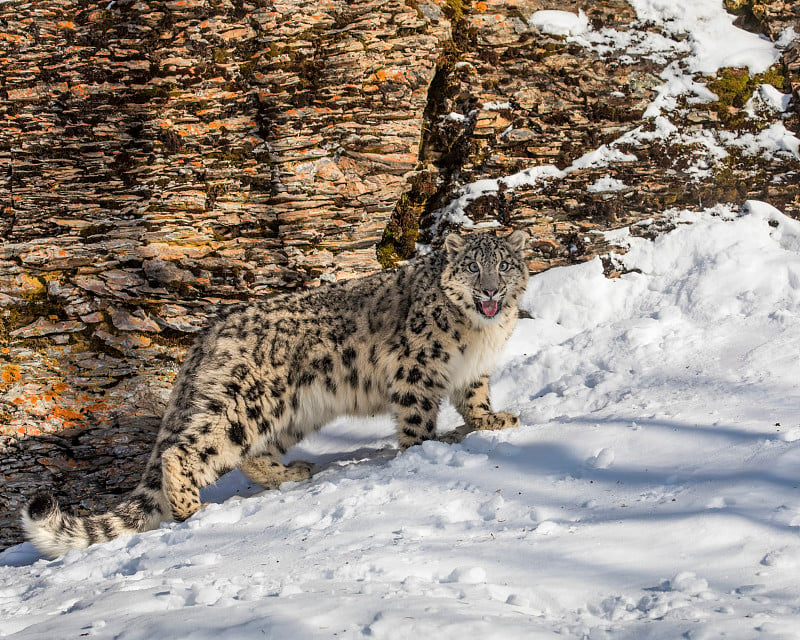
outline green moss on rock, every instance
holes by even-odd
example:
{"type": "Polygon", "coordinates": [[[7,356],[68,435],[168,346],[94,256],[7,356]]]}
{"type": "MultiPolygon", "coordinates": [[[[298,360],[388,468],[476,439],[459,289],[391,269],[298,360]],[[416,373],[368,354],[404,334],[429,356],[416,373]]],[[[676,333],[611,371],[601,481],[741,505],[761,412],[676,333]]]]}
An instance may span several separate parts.
{"type": "Polygon", "coordinates": [[[408,259],[414,255],[416,243],[419,237],[420,221],[430,199],[437,191],[437,172],[431,171],[420,171],[409,180],[409,189],[400,199],[385,230],[382,238],[377,247],[376,257],[383,268],[394,268],[398,262],[408,259]]]}
{"type": "Polygon", "coordinates": [[[774,65],[763,73],[751,76],[746,68],[724,68],[719,71],[715,79],[709,82],[708,88],[718,96],[718,100],[714,107],[719,116],[721,122],[728,128],[740,128],[745,124],[746,115],[743,111],[744,106],[758,87],[763,84],[769,84],[781,91],[785,91],[787,80],[780,65],[774,65]]]}

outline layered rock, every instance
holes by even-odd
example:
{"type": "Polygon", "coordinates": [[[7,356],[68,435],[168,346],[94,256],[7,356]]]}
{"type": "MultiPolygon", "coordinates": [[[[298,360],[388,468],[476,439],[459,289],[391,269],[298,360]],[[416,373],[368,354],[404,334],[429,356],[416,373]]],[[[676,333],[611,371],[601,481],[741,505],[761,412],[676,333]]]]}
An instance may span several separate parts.
{"type": "MultiPolygon", "coordinates": [[[[794,91],[794,116],[783,117],[782,125],[797,132],[800,101],[796,93],[800,74],[795,63],[797,40],[783,47],[781,61],[760,77],[751,78],[745,69],[725,69],[716,77],[697,77],[697,82],[720,94],[715,102],[683,101],[667,115],[683,135],[665,136],[652,116],[643,118],[663,80],[661,73],[670,62],[688,54],[688,44],[666,37],[652,26],[635,25],[636,13],[624,0],[554,3],[530,1],[504,2],[491,0],[468,6],[454,23],[454,43],[433,87],[423,157],[432,178],[411,194],[412,207],[401,207],[383,242],[400,257],[409,256],[416,240],[437,243],[449,228],[448,219],[459,225],[461,218],[447,215],[466,184],[517,175],[467,203],[462,210],[473,223],[496,223],[530,229],[535,238],[530,263],[535,270],[587,258],[607,250],[601,235],[591,232],[631,224],[654,216],[671,207],[710,206],[718,202],[742,202],[749,198],[767,199],[790,215],[800,215],[800,187],[796,178],[800,165],[792,153],[766,158],[725,144],[726,137],[758,137],[775,119],[749,119],[744,105],[761,82],[787,93],[794,91]],[[576,38],[541,32],[530,18],[541,8],[585,13],[587,32],[576,38]],[[719,148],[708,149],[698,142],[705,135],[719,148]],[[602,149],[611,161],[584,155],[602,149]],[[619,43],[632,35],[628,48],[619,43]],[[422,217],[409,216],[409,208],[422,217]]],[[[775,2],[761,12],[762,23],[746,24],[778,40],[800,13],[800,3],[775,2]]]]}

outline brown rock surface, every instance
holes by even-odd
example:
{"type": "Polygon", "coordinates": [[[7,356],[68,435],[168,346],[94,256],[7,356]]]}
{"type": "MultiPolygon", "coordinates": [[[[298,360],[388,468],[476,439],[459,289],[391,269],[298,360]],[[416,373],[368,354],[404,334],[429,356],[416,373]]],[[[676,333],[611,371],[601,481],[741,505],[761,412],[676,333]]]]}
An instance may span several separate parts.
{"type": "MultiPolygon", "coordinates": [[[[800,216],[799,162],[788,156],[765,159],[728,146],[726,159],[714,159],[691,135],[706,132],[713,136],[756,134],[768,124],[745,119],[743,105],[760,82],[772,83],[785,92],[794,91],[794,115],[782,121],[789,130],[797,131],[800,118],[798,40],[784,50],[782,61],[761,77],[742,84],[735,79],[748,77],[746,70],[726,70],[717,78],[697,77],[720,95],[719,102],[694,104],[684,100],[670,116],[686,135],[669,138],[650,134],[656,129],[652,119],[642,120],[668,62],[686,53],[632,54],[609,43],[604,54],[580,45],[573,39],[539,33],[527,21],[539,9],[584,10],[596,35],[605,28],[629,33],[636,14],[625,0],[552,2],[492,0],[473,4],[453,25],[454,42],[434,84],[428,111],[429,123],[422,156],[438,181],[437,190],[420,191],[414,203],[422,218],[420,239],[435,243],[449,225],[436,222],[465,184],[512,175],[526,168],[548,166],[568,172],[556,180],[543,178],[537,184],[492,192],[467,204],[464,212],[476,223],[491,222],[530,229],[536,238],[530,266],[544,268],[592,256],[607,250],[600,235],[586,233],[626,225],[661,214],[668,207],[694,207],[765,198],[789,215],[800,216]],[[631,155],[625,162],[574,165],[585,153],[613,144],[617,152],[631,155]],[[586,189],[604,176],[626,185],[617,191],[586,189]]],[[[760,20],[744,24],[775,39],[800,17],[799,2],[758,3],[760,20]]],[[[415,225],[404,223],[401,209],[383,242],[403,258],[413,246],[406,235],[417,239],[415,225]]],[[[639,26],[641,33],[661,35],[652,25],[639,26]]]]}
{"type": "MultiPolygon", "coordinates": [[[[563,176],[488,193],[465,204],[465,212],[475,223],[495,221],[532,230],[530,264],[538,269],[587,258],[607,250],[596,231],[657,216],[665,208],[764,198],[793,216],[800,212],[797,161],[753,159],[740,153],[697,172],[696,148],[657,138],[618,142],[628,131],[653,125],[641,120],[665,63],[642,56],[623,60],[617,51],[604,54],[532,28],[527,19],[538,9],[584,10],[595,28],[629,29],[636,15],[624,0],[405,1],[125,0],[116,3],[44,0],[0,4],[0,161],[5,169],[0,255],[0,547],[20,540],[15,518],[25,498],[46,485],[78,512],[105,508],[135,483],[175,371],[190,339],[217,305],[369,272],[413,254],[416,240],[436,243],[447,226],[446,207],[472,181],[505,177],[527,168],[552,164],[563,176]],[[572,166],[584,153],[615,142],[617,150],[636,159],[604,166],[572,166]],[[626,185],[617,191],[586,190],[604,176],[626,185]]],[[[742,94],[725,103],[683,104],[681,126],[737,132],[759,126],[742,120],[742,94]]],[[[743,22],[775,39],[800,13],[798,2],[738,2],[743,22]]],[[[798,96],[797,40],[769,79],[798,96]]],[[[800,110],[784,124],[796,132],[800,110]]]]}

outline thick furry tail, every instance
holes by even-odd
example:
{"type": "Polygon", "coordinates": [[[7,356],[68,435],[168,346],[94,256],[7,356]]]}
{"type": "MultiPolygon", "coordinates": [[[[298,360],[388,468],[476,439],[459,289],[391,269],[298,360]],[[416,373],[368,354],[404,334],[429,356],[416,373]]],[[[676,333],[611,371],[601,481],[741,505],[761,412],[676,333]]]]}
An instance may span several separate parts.
{"type": "Polygon", "coordinates": [[[44,555],[49,558],[56,558],[71,549],[82,549],[99,542],[109,541],[122,535],[136,533],[156,528],[162,520],[166,519],[158,500],[148,494],[135,492],[111,511],[105,514],[79,517],[63,513],[54,497],[48,493],[38,494],[22,511],[22,525],[28,540],[44,555]]]}

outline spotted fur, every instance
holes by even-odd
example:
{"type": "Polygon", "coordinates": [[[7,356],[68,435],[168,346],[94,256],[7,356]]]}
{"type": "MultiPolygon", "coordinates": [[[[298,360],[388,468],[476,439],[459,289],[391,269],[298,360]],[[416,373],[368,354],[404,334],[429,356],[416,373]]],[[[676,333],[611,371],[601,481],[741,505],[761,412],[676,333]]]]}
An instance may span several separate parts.
{"type": "Polygon", "coordinates": [[[529,275],[521,254],[526,234],[518,231],[503,239],[488,234],[448,235],[443,249],[402,268],[360,279],[290,294],[227,309],[198,339],[190,350],[175,383],[151,457],[140,482],[129,497],[108,513],[81,518],[62,513],[52,495],[39,495],[23,510],[22,519],[28,538],[47,556],[157,527],[164,519],[184,520],[200,509],[199,489],[216,481],[224,473],[236,467],[265,488],[310,476],[311,466],[303,463],[284,465],[278,459],[292,446],[334,418],[343,414],[367,416],[389,412],[396,418],[399,443],[402,449],[436,437],[436,421],[440,403],[448,396],[467,423],[462,431],[505,428],[519,424],[515,415],[491,412],[487,374],[517,321],[517,303],[529,275]]]}

